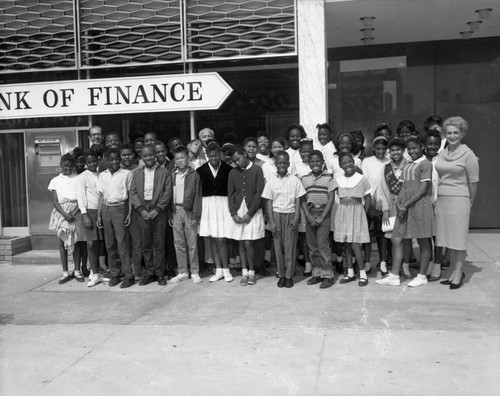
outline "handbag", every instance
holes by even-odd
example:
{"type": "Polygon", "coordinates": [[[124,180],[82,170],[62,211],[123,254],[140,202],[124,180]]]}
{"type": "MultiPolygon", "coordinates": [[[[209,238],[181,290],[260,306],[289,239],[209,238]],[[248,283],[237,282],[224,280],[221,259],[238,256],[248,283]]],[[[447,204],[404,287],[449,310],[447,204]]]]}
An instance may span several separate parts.
{"type": "Polygon", "coordinates": [[[393,231],[396,218],[396,216],[392,216],[387,220],[389,220],[389,224],[387,226],[386,224],[382,224],[382,230],[384,233],[391,232],[393,231]]]}

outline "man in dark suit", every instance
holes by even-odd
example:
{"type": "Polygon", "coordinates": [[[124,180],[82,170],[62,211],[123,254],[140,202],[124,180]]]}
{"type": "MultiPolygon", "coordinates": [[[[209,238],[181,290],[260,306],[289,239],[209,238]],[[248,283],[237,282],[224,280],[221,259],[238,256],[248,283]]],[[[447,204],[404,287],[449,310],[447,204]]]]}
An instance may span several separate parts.
{"type": "Polygon", "coordinates": [[[146,145],[142,148],[141,157],[145,165],[143,169],[134,173],[131,184],[130,195],[133,207],[138,213],[138,222],[144,259],[146,266],[146,273],[138,285],[146,285],[157,280],[159,285],[166,285],[165,242],[165,231],[167,224],[167,215],[166,210],[171,200],[171,180],[167,169],[157,166],[154,147],[150,145],[146,145]]]}

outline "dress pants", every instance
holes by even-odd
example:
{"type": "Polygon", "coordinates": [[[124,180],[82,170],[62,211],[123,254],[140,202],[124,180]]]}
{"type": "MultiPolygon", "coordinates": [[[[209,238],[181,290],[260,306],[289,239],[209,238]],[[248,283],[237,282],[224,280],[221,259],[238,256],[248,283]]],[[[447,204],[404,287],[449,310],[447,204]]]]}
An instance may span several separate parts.
{"type": "MultiPolygon", "coordinates": [[[[330,278],[330,279],[334,277],[331,261],[330,232],[331,221],[330,216],[324,219],[324,220],[319,227],[311,227],[307,222],[306,227],[306,234],[307,244],[310,251],[310,257],[312,265],[312,277],[330,278]]],[[[311,209],[311,216],[318,217],[322,214],[323,210],[317,210],[311,209]]]]}
{"type": "Polygon", "coordinates": [[[109,206],[103,205],[102,210],[102,219],[104,228],[105,240],[108,256],[108,263],[111,277],[120,277],[120,268],[128,279],[133,279],[133,274],[131,265],[130,246],[130,238],[128,229],[125,224],[128,208],[125,203],[118,206],[109,206]],[[121,269],[119,262],[121,262],[121,269]]]}
{"type": "Polygon", "coordinates": [[[141,239],[138,222],[138,217],[141,217],[134,209],[131,214],[131,222],[129,227],[129,231],[131,240],[131,254],[133,270],[135,276],[140,276],[142,273],[142,250],[141,239]]]}
{"type": "MultiPolygon", "coordinates": [[[[137,217],[141,239],[142,251],[146,267],[147,274],[149,275],[164,276],[166,268],[165,261],[165,233],[167,222],[167,216],[165,211],[161,211],[154,219],[145,221],[139,213],[137,217]]],[[[153,209],[152,204],[146,201],[144,206],[148,212],[153,209]]]]}
{"type": "Polygon", "coordinates": [[[279,278],[285,277],[288,279],[293,279],[295,272],[297,249],[297,244],[298,234],[297,230],[293,232],[290,227],[295,217],[295,213],[279,213],[273,211],[273,216],[274,222],[279,231],[278,233],[273,233],[273,237],[277,266],[279,278]]]}
{"type": "Polygon", "coordinates": [[[178,273],[183,274],[189,273],[188,268],[188,261],[189,259],[190,270],[191,274],[199,274],[199,264],[197,238],[197,225],[191,225],[193,217],[192,212],[184,210],[183,206],[176,205],[173,214],[173,237],[177,261],[178,273]]]}

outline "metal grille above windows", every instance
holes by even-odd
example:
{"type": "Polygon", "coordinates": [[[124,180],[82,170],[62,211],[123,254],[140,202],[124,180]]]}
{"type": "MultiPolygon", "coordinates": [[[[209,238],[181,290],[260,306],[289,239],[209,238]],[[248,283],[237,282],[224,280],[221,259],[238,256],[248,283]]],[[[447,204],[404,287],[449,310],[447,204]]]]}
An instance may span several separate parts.
{"type": "Polygon", "coordinates": [[[260,58],[288,55],[296,55],[296,0],[0,0],[0,73],[31,72],[49,70],[73,70],[205,61],[227,59],[260,58]]]}
{"type": "Polygon", "coordinates": [[[74,0],[1,0],[0,5],[0,73],[10,72],[72,69],[76,68],[75,51],[74,0]]]}

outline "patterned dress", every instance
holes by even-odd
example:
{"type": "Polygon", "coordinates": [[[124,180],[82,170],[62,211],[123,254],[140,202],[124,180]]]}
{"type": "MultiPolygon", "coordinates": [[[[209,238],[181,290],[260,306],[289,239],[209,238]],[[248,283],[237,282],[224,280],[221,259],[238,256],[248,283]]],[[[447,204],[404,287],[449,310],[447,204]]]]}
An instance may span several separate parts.
{"type": "MultiPolygon", "coordinates": [[[[433,234],[433,220],[434,214],[432,202],[432,187],[429,185],[423,197],[407,208],[406,216],[402,219],[396,218],[393,234],[394,237],[406,239],[417,238],[431,238],[433,234]]],[[[423,182],[430,184],[432,177],[432,164],[423,156],[415,161],[409,163],[403,170],[402,177],[404,181],[400,194],[401,203],[405,201],[410,197],[415,195],[423,182]]]]}
{"type": "Polygon", "coordinates": [[[335,214],[334,225],[334,239],[336,242],[359,243],[366,243],[370,242],[368,223],[364,207],[361,199],[372,192],[368,180],[363,176],[356,172],[353,176],[347,178],[344,174],[336,179],[338,186],[338,194],[340,201],[335,214]],[[343,198],[356,198],[349,202],[343,202],[343,198]]]}

